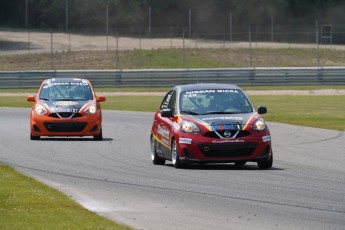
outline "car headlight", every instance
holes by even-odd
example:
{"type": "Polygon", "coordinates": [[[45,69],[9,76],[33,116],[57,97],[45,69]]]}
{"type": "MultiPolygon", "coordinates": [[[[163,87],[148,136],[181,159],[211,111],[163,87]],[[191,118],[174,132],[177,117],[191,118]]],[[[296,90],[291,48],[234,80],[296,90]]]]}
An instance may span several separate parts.
{"type": "Polygon", "coordinates": [[[199,127],[195,124],[191,122],[184,120],[181,123],[181,130],[187,133],[196,133],[200,132],[200,131],[199,127]]]}
{"type": "Polygon", "coordinates": [[[47,113],[47,111],[44,106],[37,104],[35,107],[34,112],[39,115],[43,115],[43,114],[47,113]]]}
{"type": "Polygon", "coordinates": [[[85,109],[85,113],[90,114],[95,114],[97,112],[97,108],[96,104],[93,104],[89,106],[85,109]]]}
{"type": "Polygon", "coordinates": [[[252,130],[261,131],[266,130],[267,128],[267,127],[263,118],[258,118],[254,123],[252,128],[254,129],[252,130]]]}

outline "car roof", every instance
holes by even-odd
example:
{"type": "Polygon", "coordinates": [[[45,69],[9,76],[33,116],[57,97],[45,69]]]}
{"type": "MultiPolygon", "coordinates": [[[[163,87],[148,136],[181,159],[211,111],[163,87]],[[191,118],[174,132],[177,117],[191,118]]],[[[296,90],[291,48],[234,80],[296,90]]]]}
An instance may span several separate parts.
{"type": "Polygon", "coordinates": [[[216,89],[236,89],[240,90],[242,89],[238,86],[233,84],[229,84],[211,83],[198,83],[196,84],[180,85],[173,87],[180,91],[184,91],[199,90],[216,89]]]}

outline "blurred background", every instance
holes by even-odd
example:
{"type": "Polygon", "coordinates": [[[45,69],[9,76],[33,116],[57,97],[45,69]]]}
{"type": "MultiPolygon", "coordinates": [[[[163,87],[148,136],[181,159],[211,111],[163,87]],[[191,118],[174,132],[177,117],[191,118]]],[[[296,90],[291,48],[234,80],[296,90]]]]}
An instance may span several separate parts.
{"type": "Polygon", "coordinates": [[[0,70],[27,69],[59,69],[63,68],[74,69],[86,68],[103,69],[146,68],[190,68],[233,67],[284,66],[339,66],[344,62],[345,24],[345,2],[340,0],[307,0],[303,1],[293,0],[210,0],[206,1],[194,0],[36,0],[0,0],[0,70]],[[194,61],[198,57],[212,58],[214,62],[194,61]],[[164,64],[157,64],[155,58],[166,60],[164,64]],[[139,52],[146,49],[145,53],[139,52]],[[21,54],[20,58],[16,55],[21,54]]]}

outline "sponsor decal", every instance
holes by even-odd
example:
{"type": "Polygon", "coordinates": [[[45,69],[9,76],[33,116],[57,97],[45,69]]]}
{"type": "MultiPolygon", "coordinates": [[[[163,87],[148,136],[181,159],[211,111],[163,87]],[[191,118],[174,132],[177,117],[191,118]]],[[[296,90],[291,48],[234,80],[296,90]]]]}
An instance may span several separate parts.
{"type": "Polygon", "coordinates": [[[212,132],[213,131],[217,131],[232,130],[240,130],[242,129],[242,125],[211,125],[212,132]]]}
{"type": "Polygon", "coordinates": [[[169,136],[170,132],[169,131],[165,129],[160,126],[158,126],[157,130],[157,134],[158,133],[164,137],[164,138],[169,139],[169,136]]]}
{"type": "Polygon", "coordinates": [[[64,112],[73,113],[78,113],[79,111],[78,109],[74,109],[62,108],[54,108],[56,109],[52,109],[53,113],[60,113],[64,112]]]}
{"type": "Polygon", "coordinates": [[[56,86],[60,85],[62,86],[77,85],[88,85],[88,83],[86,82],[50,82],[52,83],[48,83],[44,86],[56,86]]]}
{"type": "Polygon", "coordinates": [[[222,134],[227,138],[231,137],[231,132],[230,131],[226,131],[222,134]]]}
{"type": "Polygon", "coordinates": [[[58,102],[53,102],[53,105],[64,107],[72,106],[74,105],[78,105],[78,102],[72,101],[56,101],[58,102]]]}
{"type": "Polygon", "coordinates": [[[173,129],[177,131],[180,129],[180,125],[176,123],[173,123],[172,126],[173,129]]]}
{"type": "Polygon", "coordinates": [[[207,117],[202,119],[203,121],[207,121],[222,120],[228,120],[243,121],[244,118],[243,117],[229,116],[215,116],[213,117],[207,117]]]}
{"type": "Polygon", "coordinates": [[[226,89],[218,89],[212,90],[213,89],[209,90],[199,90],[189,91],[185,92],[184,98],[185,97],[197,97],[198,95],[198,94],[217,93],[239,93],[239,91],[238,90],[226,89]]]}
{"type": "Polygon", "coordinates": [[[158,137],[153,134],[154,139],[158,141],[158,142],[164,146],[169,149],[171,149],[170,145],[168,145],[170,144],[166,142],[169,142],[165,140],[165,141],[160,140],[158,137]]]}
{"type": "Polygon", "coordinates": [[[262,138],[263,142],[267,142],[271,140],[271,139],[270,135],[266,136],[263,136],[262,138]]]}
{"type": "Polygon", "coordinates": [[[185,92],[184,98],[185,97],[197,97],[198,94],[213,93],[217,92],[215,91],[217,90],[195,90],[193,91],[189,91],[185,92]]]}
{"type": "Polygon", "coordinates": [[[243,140],[227,139],[223,139],[221,140],[214,140],[211,142],[217,144],[230,143],[242,143],[246,142],[243,140]]]}
{"type": "Polygon", "coordinates": [[[192,143],[192,139],[190,138],[179,138],[179,143],[182,144],[191,144],[192,143]]]}
{"type": "Polygon", "coordinates": [[[238,90],[234,90],[228,89],[230,90],[225,89],[223,90],[217,90],[217,93],[238,93],[238,90]]]}

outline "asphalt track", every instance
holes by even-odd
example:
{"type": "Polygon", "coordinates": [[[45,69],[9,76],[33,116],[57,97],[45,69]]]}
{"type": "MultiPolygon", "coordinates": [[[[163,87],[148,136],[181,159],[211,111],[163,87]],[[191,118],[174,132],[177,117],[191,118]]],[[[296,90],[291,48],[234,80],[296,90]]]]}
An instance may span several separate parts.
{"type": "Polygon", "coordinates": [[[154,166],[150,161],[149,133],[152,120],[152,113],[134,112],[104,111],[103,132],[105,140],[97,142],[89,138],[44,138],[39,141],[29,141],[29,109],[11,108],[0,108],[1,117],[0,122],[0,163],[12,166],[19,171],[46,183],[62,191],[86,207],[107,217],[131,225],[136,229],[165,230],[182,229],[345,229],[345,132],[302,127],[269,122],[272,135],[275,161],[272,170],[260,170],[252,163],[239,167],[229,164],[215,165],[192,166],[187,169],[174,169],[169,161],[165,166],[154,166]]]}

